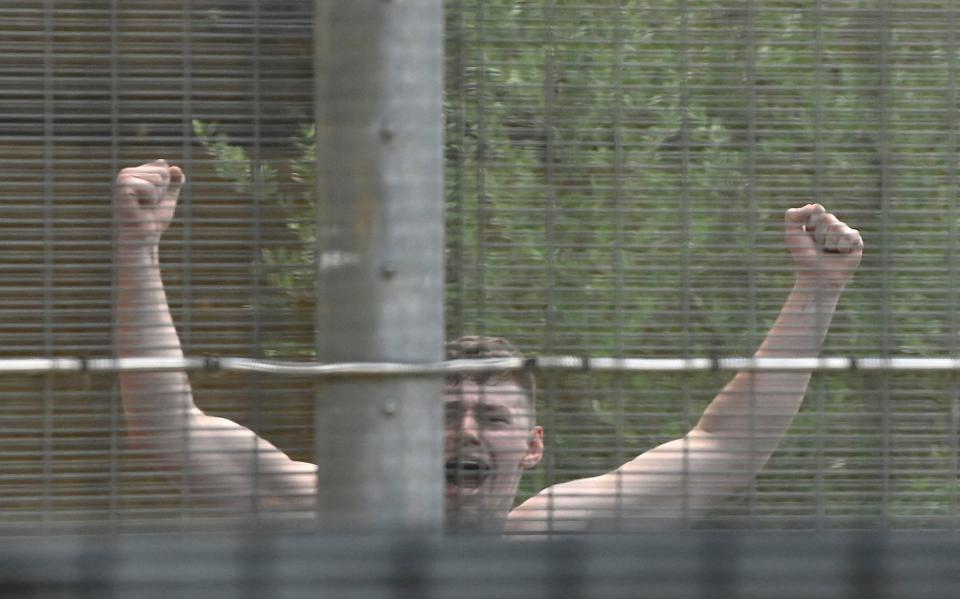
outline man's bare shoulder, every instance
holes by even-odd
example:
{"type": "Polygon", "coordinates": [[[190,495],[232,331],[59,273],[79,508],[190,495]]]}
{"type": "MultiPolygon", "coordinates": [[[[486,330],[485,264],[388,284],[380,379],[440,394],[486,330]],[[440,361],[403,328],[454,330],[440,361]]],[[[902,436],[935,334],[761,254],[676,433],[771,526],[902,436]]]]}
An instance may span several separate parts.
{"type": "Polygon", "coordinates": [[[558,534],[592,532],[641,531],[681,527],[689,524],[691,520],[684,507],[682,492],[660,473],[641,473],[624,468],[603,475],[570,481],[549,487],[522,503],[509,514],[505,529],[508,534],[558,534]]]}
{"type": "Polygon", "coordinates": [[[605,475],[581,479],[550,486],[525,501],[509,513],[505,529],[508,534],[540,534],[584,532],[590,528],[591,521],[595,520],[604,512],[608,511],[615,500],[614,495],[615,489],[610,487],[605,475]]]}

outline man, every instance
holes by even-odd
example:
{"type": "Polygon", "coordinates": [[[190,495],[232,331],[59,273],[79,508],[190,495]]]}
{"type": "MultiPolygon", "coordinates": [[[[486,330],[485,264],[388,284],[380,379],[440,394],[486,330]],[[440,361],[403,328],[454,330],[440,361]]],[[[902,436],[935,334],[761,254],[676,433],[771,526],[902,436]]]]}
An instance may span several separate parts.
{"type": "MultiPolygon", "coordinates": [[[[695,427],[683,437],[652,449],[609,473],[555,485],[512,508],[523,471],[535,466],[543,456],[543,429],[535,424],[533,414],[533,381],[522,374],[451,377],[444,392],[447,409],[445,444],[447,474],[446,497],[448,520],[459,527],[530,534],[682,526],[694,522],[720,499],[748,484],[764,465],[787,430],[803,399],[811,371],[740,371],[712,401],[695,427]]],[[[277,506],[291,510],[311,509],[316,493],[316,465],[294,461],[270,443],[232,421],[204,414],[194,403],[189,382],[183,372],[124,373],[120,377],[124,408],[132,437],[185,480],[194,498],[224,506],[277,506]]],[[[117,309],[117,345],[121,357],[180,357],[182,352],[163,289],[158,260],[159,240],[171,221],[185,176],[181,169],[161,160],[121,171],[117,179],[116,212],[119,225],[119,289],[117,309]]],[[[839,297],[860,263],[863,244],[860,235],[816,203],[785,212],[785,238],[796,268],[796,282],[781,312],[755,356],[760,357],[810,357],[818,355],[839,297]]],[[[450,345],[448,357],[491,357],[515,354],[508,342],[491,338],[464,338],[450,345]]]]}

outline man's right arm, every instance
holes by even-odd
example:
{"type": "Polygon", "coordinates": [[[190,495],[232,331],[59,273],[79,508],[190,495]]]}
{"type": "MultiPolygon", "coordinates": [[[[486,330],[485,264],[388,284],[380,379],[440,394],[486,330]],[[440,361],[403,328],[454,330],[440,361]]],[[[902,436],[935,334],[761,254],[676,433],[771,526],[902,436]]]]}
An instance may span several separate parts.
{"type": "MultiPolygon", "coordinates": [[[[184,372],[127,372],[120,375],[121,394],[129,431],[136,445],[162,461],[172,476],[184,480],[195,499],[222,505],[257,507],[261,504],[299,506],[312,505],[316,489],[316,465],[295,461],[250,430],[230,420],[206,415],[195,405],[189,381],[184,372]]],[[[119,357],[182,357],[183,353],[168,305],[159,267],[159,240],[171,222],[185,177],[181,169],[160,160],[121,171],[116,181],[115,212],[118,223],[118,291],[116,311],[116,344],[119,357]]]]}

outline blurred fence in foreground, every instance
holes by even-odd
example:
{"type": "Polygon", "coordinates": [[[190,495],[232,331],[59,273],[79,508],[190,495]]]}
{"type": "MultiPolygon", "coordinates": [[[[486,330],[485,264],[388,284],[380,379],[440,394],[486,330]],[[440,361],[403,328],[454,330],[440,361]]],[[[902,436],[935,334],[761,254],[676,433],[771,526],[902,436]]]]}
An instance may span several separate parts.
{"type": "Polygon", "coordinates": [[[344,599],[417,598],[534,598],[599,599],[654,597],[659,599],[780,597],[787,598],[906,597],[917,599],[960,595],[960,574],[954,565],[960,549],[960,535],[850,532],[816,535],[792,533],[694,533],[623,538],[584,538],[557,543],[505,542],[491,538],[449,538],[442,541],[406,537],[228,536],[12,539],[0,549],[0,593],[5,597],[40,597],[53,599],[87,597],[238,599],[269,596],[273,599],[329,597],[344,599]]]}

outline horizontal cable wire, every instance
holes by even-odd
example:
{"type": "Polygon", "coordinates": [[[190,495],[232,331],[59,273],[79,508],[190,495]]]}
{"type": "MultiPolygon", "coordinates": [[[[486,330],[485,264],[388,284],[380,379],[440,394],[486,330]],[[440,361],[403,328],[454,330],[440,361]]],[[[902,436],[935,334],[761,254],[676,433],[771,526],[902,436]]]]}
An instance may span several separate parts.
{"type": "Polygon", "coordinates": [[[320,377],[352,376],[379,377],[519,371],[523,370],[626,373],[639,372],[765,371],[863,371],[960,372],[960,358],[935,357],[909,358],[859,357],[762,358],[748,357],[683,358],[630,358],[559,356],[543,356],[532,358],[496,358],[453,360],[430,363],[368,362],[326,363],[229,357],[137,358],[32,358],[0,359],[0,374],[89,373],[104,373],[190,371],[254,372],[273,375],[304,375],[320,377]]]}

